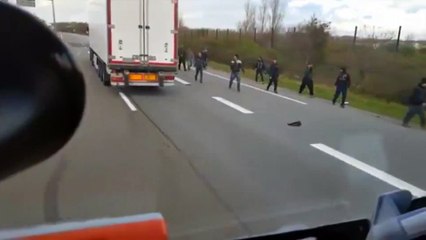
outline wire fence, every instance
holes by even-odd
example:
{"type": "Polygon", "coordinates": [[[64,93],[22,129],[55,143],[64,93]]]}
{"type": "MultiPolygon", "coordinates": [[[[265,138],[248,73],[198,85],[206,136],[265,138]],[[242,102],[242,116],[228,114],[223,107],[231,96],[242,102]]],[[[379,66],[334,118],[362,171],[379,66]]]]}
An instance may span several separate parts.
{"type": "MultiPolygon", "coordinates": [[[[396,51],[400,50],[401,45],[411,46],[417,49],[426,48],[426,41],[414,41],[414,35],[410,34],[406,35],[405,39],[401,39],[402,33],[402,26],[396,27],[394,31],[384,30],[384,28],[378,27],[360,26],[362,27],[355,26],[352,35],[339,35],[331,33],[331,38],[335,40],[339,40],[353,46],[368,46],[376,49],[385,46],[390,49],[392,48],[396,51]]],[[[265,32],[261,32],[256,29],[252,31],[247,31],[232,29],[183,29],[180,31],[181,39],[185,41],[189,39],[199,39],[203,38],[219,40],[251,40],[264,46],[275,48],[278,42],[284,37],[302,32],[300,27],[287,27],[276,33],[271,31],[265,32]]]]}

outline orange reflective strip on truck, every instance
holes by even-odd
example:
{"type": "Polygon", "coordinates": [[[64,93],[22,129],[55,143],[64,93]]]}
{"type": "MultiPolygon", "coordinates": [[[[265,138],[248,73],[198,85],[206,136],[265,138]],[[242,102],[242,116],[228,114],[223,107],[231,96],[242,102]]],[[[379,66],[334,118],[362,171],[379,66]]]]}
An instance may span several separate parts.
{"type": "Polygon", "coordinates": [[[85,222],[79,222],[42,226],[29,229],[25,229],[8,231],[0,231],[0,239],[40,240],[91,240],[95,239],[110,240],[120,240],[124,239],[129,240],[143,239],[156,240],[164,240],[168,239],[166,226],[165,222],[160,214],[146,214],[148,215],[143,215],[118,218],[93,220],[85,222]]]}
{"type": "Polygon", "coordinates": [[[154,220],[146,222],[138,223],[134,223],[95,228],[89,229],[85,229],[60,233],[51,234],[38,236],[21,238],[23,240],[96,240],[100,239],[105,240],[145,240],[143,239],[152,240],[167,240],[166,228],[164,222],[160,220],[154,220]]]}

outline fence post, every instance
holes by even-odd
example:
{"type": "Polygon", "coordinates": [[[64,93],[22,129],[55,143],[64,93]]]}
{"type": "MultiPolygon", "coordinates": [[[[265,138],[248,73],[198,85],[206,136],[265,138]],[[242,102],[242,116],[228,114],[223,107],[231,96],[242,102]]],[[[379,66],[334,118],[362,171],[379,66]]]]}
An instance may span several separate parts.
{"type": "Polygon", "coordinates": [[[256,37],[257,33],[257,28],[254,28],[254,42],[258,41],[257,40],[257,35],[256,37]]]}
{"type": "Polygon", "coordinates": [[[239,29],[239,39],[241,42],[242,38],[242,29],[239,29]]]}
{"type": "Polygon", "coordinates": [[[396,46],[396,51],[398,52],[399,51],[400,39],[401,34],[402,26],[399,26],[398,36],[396,46]]]}
{"type": "Polygon", "coordinates": [[[356,45],[357,35],[358,28],[359,27],[355,26],[354,36],[353,41],[353,46],[355,46],[356,45]]]}
{"type": "Polygon", "coordinates": [[[216,29],[216,37],[215,35],[217,41],[218,39],[218,29],[216,29]]]}
{"type": "Polygon", "coordinates": [[[293,32],[294,33],[296,33],[296,27],[294,27],[293,32]]]}
{"type": "Polygon", "coordinates": [[[271,48],[274,48],[274,34],[275,36],[274,32],[275,34],[275,30],[273,27],[271,30],[271,48]]]}
{"type": "Polygon", "coordinates": [[[229,29],[227,29],[226,32],[226,38],[228,41],[229,37],[229,29]]]}

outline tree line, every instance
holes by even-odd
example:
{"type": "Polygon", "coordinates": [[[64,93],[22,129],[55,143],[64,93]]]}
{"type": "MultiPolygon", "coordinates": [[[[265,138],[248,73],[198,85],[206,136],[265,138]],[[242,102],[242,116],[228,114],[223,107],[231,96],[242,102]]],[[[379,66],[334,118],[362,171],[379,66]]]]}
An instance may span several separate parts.
{"type": "Polygon", "coordinates": [[[258,31],[259,33],[272,32],[277,32],[282,26],[285,14],[285,9],[283,4],[281,0],[261,0],[261,3],[259,5],[254,3],[251,0],[247,0],[244,6],[244,19],[238,23],[237,27],[243,31],[248,32],[258,31]]]}

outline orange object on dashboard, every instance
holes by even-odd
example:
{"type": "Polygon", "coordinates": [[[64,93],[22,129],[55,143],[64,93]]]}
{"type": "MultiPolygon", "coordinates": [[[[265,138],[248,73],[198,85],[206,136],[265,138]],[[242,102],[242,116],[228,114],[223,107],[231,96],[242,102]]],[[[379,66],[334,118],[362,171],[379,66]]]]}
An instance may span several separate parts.
{"type": "Polygon", "coordinates": [[[93,220],[84,222],[67,223],[55,225],[43,226],[27,229],[7,231],[0,231],[0,239],[42,240],[112,240],[138,240],[142,239],[155,240],[164,240],[168,239],[165,221],[160,214],[149,214],[147,215],[143,215],[119,218],[93,220]]]}

